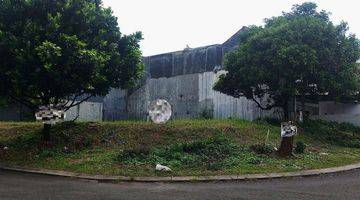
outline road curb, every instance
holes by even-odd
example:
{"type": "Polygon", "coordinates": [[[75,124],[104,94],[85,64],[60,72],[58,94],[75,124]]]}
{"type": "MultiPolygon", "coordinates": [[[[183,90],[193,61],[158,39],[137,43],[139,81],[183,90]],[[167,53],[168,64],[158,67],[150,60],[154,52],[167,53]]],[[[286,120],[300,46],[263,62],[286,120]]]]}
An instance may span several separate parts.
{"type": "Polygon", "coordinates": [[[327,174],[331,173],[342,172],[356,169],[360,169],[360,163],[355,164],[338,167],[319,169],[298,171],[296,172],[270,173],[255,174],[233,175],[227,175],[205,176],[193,176],[171,177],[138,177],[116,176],[97,175],[93,175],[77,173],[54,170],[35,169],[31,169],[19,167],[15,167],[5,166],[0,165],[0,169],[3,170],[19,172],[28,173],[47,175],[56,176],[76,178],[83,179],[94,180],[102,182],[119,182],[123,181],[142,182],[182,182],[205,181],[216,181],[239,180],[246,180],[269,179],[279,178],[296,177],[315,176],[323,174],[327,174]]]}

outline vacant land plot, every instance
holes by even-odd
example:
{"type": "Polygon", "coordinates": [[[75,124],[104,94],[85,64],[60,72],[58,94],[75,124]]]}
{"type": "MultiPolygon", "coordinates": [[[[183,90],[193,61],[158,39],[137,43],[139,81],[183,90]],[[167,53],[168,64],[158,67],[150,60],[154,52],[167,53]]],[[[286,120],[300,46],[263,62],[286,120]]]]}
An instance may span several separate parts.
{"type": "Polygon", "coordinates": [[[5,165],[62,170],[67,171],[94,174],[137,176],[167,176],[235,174],[275,172],[284,172],[337,166],[360,162],[360,128],[344,124],[340,124],[317,121],[308,121],[300,127],[300,132],[294,141],[299,145],[293,158],[278,158],[274,153],[275,147],[279,147],[280,137],[280,127],[268,123],[264,120],[255,122],[229,119],[230,120],[175,120],[163,125],[157,125],[141,121],[95,122],[90,123],[76,122],[77,123],[67,122],[54,126],[51,131],[51,138],[50,142],[44,142],[41,137],[42,123],[32,123],[0,122],[0,163],[5,165]],[[167,165],[172,168],[172,172],[155,172],[155,164],[167,165]]]}

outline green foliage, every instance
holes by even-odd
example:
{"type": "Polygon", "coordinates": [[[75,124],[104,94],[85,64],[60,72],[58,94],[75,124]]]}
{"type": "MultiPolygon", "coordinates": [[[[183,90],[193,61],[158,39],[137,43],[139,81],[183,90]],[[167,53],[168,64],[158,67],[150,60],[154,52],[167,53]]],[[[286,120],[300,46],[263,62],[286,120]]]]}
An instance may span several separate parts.
{"type": "Polygon", "coordinates": [[[50,140],[54,145],[55,148],[61,149],[67,147],[71,151],[77,151],[83,149],[90,148],[97,145],[102,135],[103,134],[94,132],[89,133],[89,129],[92,129],[90,124],[84,125],[86,124],[77,124],[73,122],[64,122],[53,127],[50,134],[50,140]],[[90,127],[88,126],[86,125],[90,125],[90,127]]]}
{"type": "Polygon", "coordinates": [[[360,69],[355,63],[360,57],[360,42],[354,35],[347,33],[348,29],[347,24],[343,22],[335,26],[329,19],[328,13],[324,11],[317,12],[315,3],[305,3],[294,6],[292,12],[265,20],[265,27],[252,26],[243,28],[239,36],[240,43],[238,49],[226,55],[225,69],[229,72],[221,76],[213,89],[235,97],[244,96],[255,101],[263,109],[270,109],[274,107],[282,107],[287,115],[288,102],[296,95],[311,95],[317,97],[327,95],[328,99],[338,100],[350,96],[356,96],[360,88],[360,69]]]}
{"type": "Polygon", "coordinates": [[[54,157],[60,154],[58,151],[50,149],[43,149],[43,150],[39,152],[38,156],[40,159],[44,159],[54,157]]]}
{"type": "Polygon", "coordinates": [[[136,80],[140,77],[143,70],[139,45],[142,36],[140,32],[130,35],[124,35],[120,32],[117,21],[110,8],[103,8],[101,0],[70,0],[64,1],[42,0],[5,0],[0,2],[0,95],[21,103],[35,110],[39,105],[56,104],[64,104],[63,99],[76,99],[80,101],[94,96],[107,94],[111,88],[127,88],[135,84],[136,80]]]}
{"type": "Polygon", "coordinates": [[[255,122],[261,124],[269,124],[275,126],[280,126],[281,124],[281,120],[276,118],[266,117],[262,117],[264,118],[259,118],[254,121],[255,122]]]}
{"type": "Polygon", "coordinates": [[[39,135],[40,129],[38,131],[30,130],[24,133],[14,137],[11,139],[2,139],[0,136],[0,146],[6,146],[13,151],[24,152],[31,152],[32,155],[46,156],[50,157],[52,153],[70,152],[74,152],[93,147],[99,145],[99,139],[102,135],[98,132],[89,132],[89,127],[83,125],[76,124],[73,122],[65,122],[60,124],[53,127],[50,132],[50,141],[43,141],[40,133],[39,135]]]}
{"type": "Polygon", "coordinates": [[[352,125],[347,123],[343,123],[329,122],[321,120],[306,120],[301,126],[304,130],[304,132],[319,140],[346,147],[353,147],[360,148],[360,127],[352,125]]]}
{"type": "Polygon", "coordinates": [[[240,152],[245,150],[237,145],[228,138],[222,135],[216,135],[218,136],[211,137],[207,139],[188,143],[177,143],[165,148],[157,148],[150,151],[152,152],[134,151],[124,151],[120,153],[118,157],[119,161],[127,163],[137,163],[139,162],[155,164],[158,163],[169,165],[173,167],[178,167],[182,166],[187,167],[200,167],[202,166],[210,170],[216,170],[220,169],[224,165],[223,161],[228,158],[232,156],[236,156],[240,152]]]}
{"type": "Polygon", "coordinates": [[[36,149],[41,140],[41,136],[32,132],[25,134],[15,138],[16,139],[4,142],[5,143],[4,146],[7,146],[12,149],[29,149],[33,148],[36,149]]]}
{"type": "Polygon", "coordinates": [[[68,171],[80,173],[128,176],[185,176],[235,174],[283,172],[295,171],[303,169],[314,169],[339,166],[359,162],[360,148],[350,148],[338,146],[324,138],[320,143],[318,137],[325,134],[318,129],[324,131],[331,131],[328,135],[340,132],[355,136],[359,134],[359,127],[343,124],[337,124],[335,129],[326,127],[334,124],[326,122],[314,122],[313,131],[309,132],[303,127],[299,127],[300,134],[296,138],[306,142],[308,150],[292,159],[285,159],[274,156],[267,151],[260,154],[254,152],[249,146],[253,144],[270,144],[279,145],[279,127],[272,126],[267,124],[260,124],[242,120],[174,120],[162,126],[140,121],[125,121],[96,123],[82,122],[66,122],[54,126],[51,131],[51,141],[44,143],[38,133],[41,129],[41,123],[7,122],[0,123],[0,160],[2,164],[35,168],[41,168],[68,171]],[[153,169],[157,163],[169,166],[174,170],[168,173],[159,173],[153,169]]]}
{"type": "Polygon", "coordinates": [[[136,158],[140,159],[144,159],[148,156],[149,152],[149,149],[143,146],[140,147],[132,149],[126,149],[121,152],[117,157],[117,160],[122,161],[128,160],[131,159],[136,159],[136,158]]]}
{"type": "Polygon", "coordinates": [[[258,165],[262,163],[262,159],[258,157],[250,157],[247,161],[248,163],[254,165],[258,165]]]}
{"type": "Polygon", "coordinates": [[[212,119],[214,118],[213,113],[213,111],[208,109],[203,109],[200,113],[200,118],[203,119],[212,119]]]}
{"type": "Polygon", "coordinates": [[[264,144],[254,144],[256,145],[252,145],[251,144],[250,149],[253,151],[258,154],[270,155],[270,154],[274,152],[274,147],[270,146],[272,145],[264,144]]]}
{"type": "Polygon", "coordinates": [[[8,99],[5,97],[0,96],[0,107],[6,107],[8,104],[8,99]]]}
{"type": "Polygon", "coordinates": [[[304,142],[300,141],[296,142],[295,152],[296,154],[300,154],[304,153],[306,148],[306,144],[304,142]]]}

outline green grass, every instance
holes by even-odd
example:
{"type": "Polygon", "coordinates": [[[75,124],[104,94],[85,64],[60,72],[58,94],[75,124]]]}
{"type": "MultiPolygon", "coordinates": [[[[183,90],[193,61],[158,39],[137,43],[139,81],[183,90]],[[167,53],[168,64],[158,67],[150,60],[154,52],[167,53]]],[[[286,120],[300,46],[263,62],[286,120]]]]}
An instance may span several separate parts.
{"type": "Polygon", "coordinates": [[[324,138],[324,130],[331,130],[337,135],[346,134],[346,140],[359,137],[358,128],[341,124],[332,124],[319,121],[304,125],[295,141],[301,141],[305,143],[307,148],[304,154],[296,154],[295,158],[286,159],[280,158],[272,154],[260,154],[253,152],[251,145],[263,144],[267,138],[267,146],[278,147],[280,140],[280,128],[262,121],[256,122],[230,120],[175,120],[163,125],[156,125],[151,123],[139,121],[126,121],[94,123],[62,123],[52,128],[50,143],[42,142],[40,133],[41,129],[41,123],[30,123],[0,122],[0,162],[4,164],[36,168],[45,168],[92,174],[120,175],[131,176],[166,176],[234,174],[276,172],[285,172],[310,169],[332,167],[360,162],[360,149],[345,142],[337,142],[338,136],[333,136],[329,132],[324,138]],[[154,171],[157,163],[169,166],[174,170],[167,173],[154,171]],[[9,150],[4,150],[5,145],[9,150]]]}

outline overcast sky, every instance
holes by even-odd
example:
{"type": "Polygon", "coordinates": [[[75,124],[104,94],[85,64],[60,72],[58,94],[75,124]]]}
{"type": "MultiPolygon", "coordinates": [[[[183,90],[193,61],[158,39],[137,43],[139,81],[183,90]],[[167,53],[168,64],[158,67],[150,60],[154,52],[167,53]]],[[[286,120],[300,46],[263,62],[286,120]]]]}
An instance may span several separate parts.
{"type": "MultiPolygon", "coordinates": [[[[250,25],[262,25],[264,18],[280,15],[282,11],[289,11],[293,4],[299,4],[306,1],[302,0],[103,0],[105,7],[111,7],[118,19],[119,25],[122,33],[128,34],[137,31],[142,31],[144,39],[141,43],[141,47],[144,56],[146,56],[180,50],[184,49],[188,45],[194,47],[223,43],[243,26],[250,25]]],[[[332,13],[331,18],[336,24],[342,20],[347,21],[350,27],[350,31],[360,37],[360,0],[312,0],[317,3],[319,9],[323,9],[332,13]]]]}

